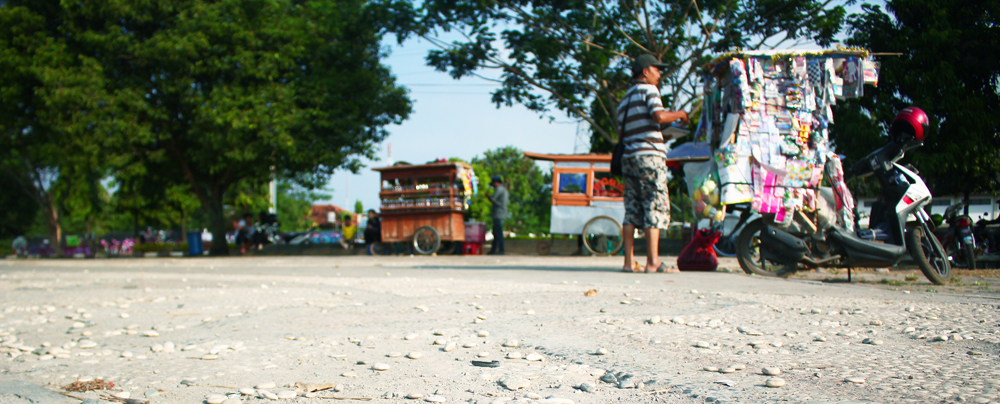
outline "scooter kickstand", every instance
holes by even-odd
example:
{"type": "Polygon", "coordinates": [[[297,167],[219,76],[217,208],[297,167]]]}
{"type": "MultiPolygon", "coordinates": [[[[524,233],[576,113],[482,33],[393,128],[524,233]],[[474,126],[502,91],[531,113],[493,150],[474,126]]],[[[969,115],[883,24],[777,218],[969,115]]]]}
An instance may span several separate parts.
{"type": "Polygon", "coordinates": [[[850,267],[848,267],[848,281],[849,283],[852,282],[852,268],[850,267]]]}

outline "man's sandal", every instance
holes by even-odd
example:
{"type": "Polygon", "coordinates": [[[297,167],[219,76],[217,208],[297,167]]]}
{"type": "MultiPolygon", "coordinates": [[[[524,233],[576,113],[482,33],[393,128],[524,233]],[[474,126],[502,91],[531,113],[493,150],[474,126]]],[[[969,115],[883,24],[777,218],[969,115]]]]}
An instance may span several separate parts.
{"type": "Polygon", "coordinates": [[[629,273],[644,272],[644,267],[642,266],[638,263],[634,261],[633,260],[633,265],[631,269],[632,270],[625,269],[623,268],[622,272],[629,273]]]}
{"type": "Polygon", "coordinates": [[[677,273],[681,272],[677,269],[673,268],[668,268],[665,263],[661,261],[661,263],[658,267],[656,271],[656,272],[665,273],[677,273]]]}

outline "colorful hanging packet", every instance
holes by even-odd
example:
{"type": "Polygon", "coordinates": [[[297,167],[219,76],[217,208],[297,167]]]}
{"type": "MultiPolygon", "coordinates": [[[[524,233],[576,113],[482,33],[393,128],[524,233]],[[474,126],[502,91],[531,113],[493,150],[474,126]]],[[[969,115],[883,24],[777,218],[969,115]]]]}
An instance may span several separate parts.
{"type": "Polygon", "coordinates": [[[752,101],[750,97],[750,88],[745,63],[740,58],[733,58],[730,62],[730,66],[733,79],[733,112],[741,113],[752,105],[752,101]]]}
{"type": "Polygon", "coordinates": [[[856,57],[848,57],[845,61],[842,74],[843,78],[843,85],[844,97],[849,98],[861,97],[863,94],[863,76],[862,67],[860,64],[860,59],[856,57]]]}
{"type": "Polygon", "coordinates": [[[864,60],[863,65],[863,69],[864,83],[873,85],[877,87],[879,74],[880,64],[873,59],[869,57],[864,60]]]}
{"type": "Polygon", "coordinates": [[[844,180],[844,173],[842,163],[838,155],[834,153],[830,153],[825,167],[826,175],[832,186],[836,199],[836,209],[838,214],[843,222],[842,225],[849,230],[853,230],[854,219],[853,214],[853,210],[855,206],[853,197],[844,180]]]}

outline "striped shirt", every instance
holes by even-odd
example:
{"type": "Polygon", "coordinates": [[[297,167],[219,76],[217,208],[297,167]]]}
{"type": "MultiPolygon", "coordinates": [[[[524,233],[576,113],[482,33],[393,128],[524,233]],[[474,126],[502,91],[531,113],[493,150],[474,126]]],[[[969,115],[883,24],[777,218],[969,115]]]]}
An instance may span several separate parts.
{"type": "Polygon", "coordinates": [[[666,157],[667,149],[660,127],[653,119],[653,113],[664,110],[659,91],[657,87],[637,80],[619,103],[617,111],[619,123],[625,121],[624,133],[622,137],[625,143],[624,158],[643,155],[655,155],[666,157]],[[628,112],[626,121],[626,109],[628,112]]]}

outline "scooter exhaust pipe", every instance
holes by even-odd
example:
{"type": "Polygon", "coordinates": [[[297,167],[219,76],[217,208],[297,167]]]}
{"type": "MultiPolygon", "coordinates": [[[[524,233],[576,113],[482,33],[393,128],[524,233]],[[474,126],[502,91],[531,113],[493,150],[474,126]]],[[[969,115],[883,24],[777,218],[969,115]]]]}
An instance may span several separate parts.
{"type": "Polygon", "coordinates": [[[820,266],[843,258],[839,255],[835,255],[824,259],[819,260],[815,260],[809,257],[803,257],[802,262],[803,262],[812,266],[820,266]]]}

